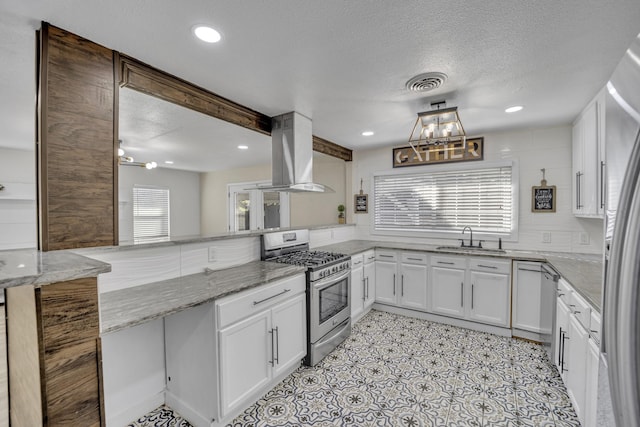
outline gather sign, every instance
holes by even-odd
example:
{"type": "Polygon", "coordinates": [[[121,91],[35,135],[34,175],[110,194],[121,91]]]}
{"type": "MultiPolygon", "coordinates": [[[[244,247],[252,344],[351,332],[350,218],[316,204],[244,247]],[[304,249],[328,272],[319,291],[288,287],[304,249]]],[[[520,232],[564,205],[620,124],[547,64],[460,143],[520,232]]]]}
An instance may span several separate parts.
{"type": "Polygon", "coordinates": [[[451,162],[478,160],[483,160],[483,155],[484,137],[468,138],[466,142],[458,141],[449,142],[438,145],[426,145],[420,146],[415,149],[410,146],[397,148],[393,148],[393,167],[400,167],[424,165],[451,162]]]}

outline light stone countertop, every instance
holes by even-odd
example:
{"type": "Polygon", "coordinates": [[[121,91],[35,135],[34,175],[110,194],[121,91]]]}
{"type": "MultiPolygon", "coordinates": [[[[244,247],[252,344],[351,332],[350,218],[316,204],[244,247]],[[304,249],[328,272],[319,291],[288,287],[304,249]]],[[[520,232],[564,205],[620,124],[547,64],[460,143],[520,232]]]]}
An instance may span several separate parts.
{"type": "Polygon", "coordinates": [[[271,262],[255,261],[238,266],[206,273],[199,273],[100,294],[100,313],[101,333],[109,333],[169,315],[185,309],[199,305],[248,289],[299,274],[303,274],[307,268],[271,262]]]}
{"type": "Polygon", "coordinates": [[[312,248],[318,250],[341,253],[351,256],[375,248],[399,250],[421,251],[425,252],[440,253],[468,256],[475,256],[505,258],[516,260],[547,262],[585,298],[597,311],[601,313],[601,300],[603,267],[602,256],[595,254],[581,254],[550,252],[542,252],[507,250],[503,253],[468,252],[456,250],[437,249],[439,245],[365,240],[352,240],[346,242],[312,248]]]}
{"type": "Polygon", "coordinates": [[[96,277],[100,274],[110,272],[111,268],[110,264],[89,258],[67,251],[60,251],[42,252],[35,249],[20,249],[0,251],[0,289],[14,286],[27,285],[40,286],[58,282],[90,277],[96,277]]]}

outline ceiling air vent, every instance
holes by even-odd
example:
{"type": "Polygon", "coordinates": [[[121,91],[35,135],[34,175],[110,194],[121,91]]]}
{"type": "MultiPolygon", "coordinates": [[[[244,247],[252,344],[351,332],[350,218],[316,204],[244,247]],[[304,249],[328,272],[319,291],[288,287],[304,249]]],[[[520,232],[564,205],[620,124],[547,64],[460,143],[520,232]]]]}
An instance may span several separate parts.
{"type": "Polygon", "coordinates": [[[407,89],[411,91],[420,92],[424,92],[433,90],[438,88],[447,80],[447,75],[443,73],[437,72],[428,72],[416,76],[409,80],[406,84],[407,89]]]}

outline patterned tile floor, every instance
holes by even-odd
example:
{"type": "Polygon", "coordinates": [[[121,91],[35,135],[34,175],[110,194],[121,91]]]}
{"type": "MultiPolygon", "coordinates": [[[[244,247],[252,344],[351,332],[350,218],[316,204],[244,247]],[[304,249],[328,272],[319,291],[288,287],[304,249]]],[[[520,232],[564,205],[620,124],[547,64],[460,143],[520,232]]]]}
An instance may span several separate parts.
{"type": "MultiPolygon", "coordinates": [[[[231,427],[295,426],[400,426],[407,427],[434,426],[553,426],[557,427],[580,426],[561,379],[541,346],[522,341],[378,311],[372,311],[354,326],[352,336],[314,368],[301,367],[233,421],[231,427]]],[[[135,427],[162,426],[190,426],[186,421],[166,407],[161,407],[130,425],[135,427]]]]}

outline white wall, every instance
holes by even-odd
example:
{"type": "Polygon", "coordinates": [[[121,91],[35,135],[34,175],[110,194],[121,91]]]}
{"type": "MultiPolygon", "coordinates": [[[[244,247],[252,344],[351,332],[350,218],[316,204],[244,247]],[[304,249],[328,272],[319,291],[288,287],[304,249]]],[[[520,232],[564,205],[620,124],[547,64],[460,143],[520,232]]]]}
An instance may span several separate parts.
{"type": "MultiPolygon", "coordinates": [[[[319,194],[301,193],[291,193],[290,204],[291,213],[290,220],[290,227],[304,227],[337,223],[337,206],[346,202],[345,190],[348,186],[347,182],[348,168],[344,161],[330,156],[314,153],[314,161],[313,178],[315,182],[331,187],[336,192],[319,194]]],[[[201,174],[202,205],[201,228],[203,234],[227,232],[227,184],[260,181],[271,181],[271,163],[257,166],[205,173],[201,174]]]]}
{"type": "Polygon", "coordinates": [[[200,235],[200,173],[190,172],[165,168],[158,168],[150,170],[140,167],[120,166],[119,171],[119,235],[120,243],[133,243],[133,188],[134,184],[145,185],[150,185],[169,188],[170,192],[170,233],[172,237],[200,235]]]}
{"type": "MultiPolygon", "coordinates": [[[[584,253],[601,253],[603,240],[602,219],[577,219],[571,212],[572,177],[571,162],[571,126],[560,126],[555,127],[484,134],[485,153],[483,161],[493,161],[505,159],[517,159],[519,166],[519,237],[517,242],[506,243],[504,247],[508,249],[539,250],[584,253]],[[558,194],[556,213],[531,213],[531,187],[540,185],[542,167],[546,169],[546,178],[549,185],[556,185],[558,194]],[[551,232],[551,243],[542,243],[542,232],[551,232]],[[580,233],[587,233],[590,243],[586,245],[580,244],[580,233]]],[[[391,146],[378,149],[354,151],[352,192],[356,194],[360,187],[360,179],[364,179],[364,192],[371,195],[372,173],[392,170],[391,157],[391,146]]],[[[369,200],[369,214],[352,215],[352,220],[357,226],[357,236],[365,239],[396,240],[440,243],[445,241],[422,238],[404,238],[384,236],[371,234],[370,225],[373,200],[369,200]]],[[[428,171],[429,166],[411,167],[407,172],[428,171]]],[[[484,246],[492,247],[493,241],[484,246]]]]}
{"type": "Polygon", "coordinates": [[[4,148],[0,147],[0,182],[5,188],[0,194],[0,250],[23,248],[33,248],[37,246],[37,214],[35,197],[36,193],[35,180],[35,151],[4,148]]]}

